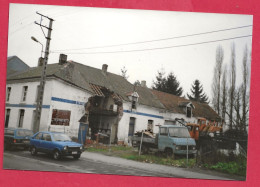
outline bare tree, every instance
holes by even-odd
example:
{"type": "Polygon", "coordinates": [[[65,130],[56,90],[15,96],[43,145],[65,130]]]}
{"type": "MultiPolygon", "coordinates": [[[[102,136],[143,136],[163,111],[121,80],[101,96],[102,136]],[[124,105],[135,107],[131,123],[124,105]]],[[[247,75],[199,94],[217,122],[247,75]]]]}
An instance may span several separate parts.
{"type": "Polygon", "coordinates": [[[221,45],[219,45],[216,50],[216,63],[214,68],[214,72],[212,88],[212,101],[214,109],[216,110],[219,115],[220,113],[220,101],[221,85],[222,67],[224,57],[224,53],[223,49],[221,45]]]}
{"type": "Polygon", "coordinates": [[[221,116],[224,123],[225,121],[225,119],[227,107],[227,95],[228,91],[227,82],[227,67],[225,64],[223,71],[222,79],[221,92],[221,116]]]}
{"type": "Polygon", "coordinates": [[[121,70],[121,74],[123,78],[128,79],[129,77],[127,74],[127,70],[124,65],[123,68],[121,70]]]}
{"type": "Polygon", "coordinates": [[[249,105],[249,81],[249,65],[248,52],[247,45],[246,45],[244,50],[244,54],[243,58],[242,67],[243,81],[241,87],[242,97],[241,95],[242,103],[242,121],[241,119],[242,126],[242,130],[246,130],[247,122],[247,117],[249,105]]]}
{"type": "Polygon", "coordinates": [[[231,55],[230,72],[230,79],[229,96],[229,128],[232,129],[233,127],[233,123],[234,101],[235,96],[236,80],[236,59],[235,48],[235,44],[233,43],[231,47],[231,55]]]}

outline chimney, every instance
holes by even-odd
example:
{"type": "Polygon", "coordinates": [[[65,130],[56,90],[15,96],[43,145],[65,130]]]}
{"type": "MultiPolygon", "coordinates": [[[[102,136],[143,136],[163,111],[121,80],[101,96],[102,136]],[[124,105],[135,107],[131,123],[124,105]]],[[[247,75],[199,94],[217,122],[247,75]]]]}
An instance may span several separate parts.
{"type": "Polygon", "coordinates": [[[42,58],[41,56],[38,61],[38,67],[43,66],[44,60],[43,56],[42,58]]]}
{"type": "Polygon", "coordinates": [[[106,76],[107,73],[108,64],[107,66],[107,64],[103,64],[102,67],[102,74],[103,72],[106,76]]]}
{"type": "Polygon", "coordinates": [[[141,82],[141,87],[146,87],[146,82],[147,81],[143,80],[141,82]]]}
{"type": "Polygon", "coordinates": [[[67,63],[67,55],[63,54],[60,54],[59,61],[59,65],[63,65],[63,64],[67,63]]]}

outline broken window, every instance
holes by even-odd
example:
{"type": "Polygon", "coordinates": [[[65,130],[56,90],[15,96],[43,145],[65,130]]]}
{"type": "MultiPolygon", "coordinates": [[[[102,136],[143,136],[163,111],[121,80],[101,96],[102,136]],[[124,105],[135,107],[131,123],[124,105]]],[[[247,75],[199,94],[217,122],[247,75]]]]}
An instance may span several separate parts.
{"type": "Polygon", "coordinates": [[[147,130],[151,132],[153,132],[153,120],[148,120],[147,130]]]}
{"type": "Polygon", "coordinates": [[[56,125],[69,126],[70,120],[71,111],[65,110],[61,110],[53,109],[52,116],[51,125],[56,125]]]}
{"type": "Polygon", "coordinates": [[[24,86],[23,89],[22,98],[22,102],[26,101],[27,92],[28,90],[28,86],[24,86]]]}
{"type": "Polygon", "coordinates": [[[192,111],[191,107],[188,107],[186,108],[187,112],[187,117],[191,118],[192,116],[192,111]]]}
{"type": "Polygon", "coordinates": [[[132,101],[132,109],[136,109],[136,101],[132,101]]]}
{"type": "Polygon", "coordinates": [[[11,91],[11,87],[7,87],[6,101],[8,102],[10,98],[11,91]]]}

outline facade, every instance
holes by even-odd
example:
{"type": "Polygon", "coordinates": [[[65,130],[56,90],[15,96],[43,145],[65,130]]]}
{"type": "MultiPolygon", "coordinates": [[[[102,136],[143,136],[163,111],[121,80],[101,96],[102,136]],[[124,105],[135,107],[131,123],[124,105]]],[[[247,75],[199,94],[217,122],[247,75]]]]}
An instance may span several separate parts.
{"type": "MultiPolygon", "coordinates": [[[[185,121],[194,122],[197,117],[208,117],[203,115],[197,110],[202,106],[197,103],[191,102],[183,98],[169,94],[165,97],[165,93],[152,90],[148,88],[143,84],[140,86],[134,86],[121,76],[107,72],[108,66],[104,64],[101,69],[98,69],[71,61],[67,61],[64,54],[57,64],[51,64],[47,65],[47,71],[42,113],[40,123],[40,130],[64,132],[73,137],[78,138],[79,130],[82,125],[87,125],[87,136],[91,139],[96,140],[96,134],[102,135],[106,138],[100,140],[104,143],[113,142],[127,143],[136,131],[146,130],[150,130],[157,133],[160,126],[166,124],[175,124],[175,118],[184,118],[185,121]],[[169,98],[165,101],[163,98],[169,98]]],[[[19,127],[33,129],[37,95],[42,68],[40,62],[38,67],[30,68],[26,71],[7,77],[6,96],[6,112],[5,127],[19,127]]],[[[212,108],[210,114],[216,115],[212,108]]]]}

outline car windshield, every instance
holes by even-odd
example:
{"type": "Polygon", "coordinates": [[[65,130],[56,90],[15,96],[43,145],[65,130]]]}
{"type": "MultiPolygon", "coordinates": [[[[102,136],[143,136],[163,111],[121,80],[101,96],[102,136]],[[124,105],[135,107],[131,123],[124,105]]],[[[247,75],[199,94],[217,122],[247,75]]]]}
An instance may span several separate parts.
{"type": "Polygon", "coordinates": [[[57,133],[58,134],[52,134],[54,142],[55,141],[71,141],[70,137],[69,136],[65,134],[61,134],[57,133]]]}
{"type": "Polygon", "coordinates": [[[190,138],[190,135],[187,128],[169,128],[169,134],[171,137],[186,138],[190,138]]]}
{"type": "Polygon", "coordinates": [[[5,135],[14,135],[14,130],[6,129],[5,129],[5,133],[4,131],[5,135]]]}
{"type": "Polygon", "coordinates": [[[29,130],[17,130],[16,135],[19,136],[32,136],[33,134],[33,132],[29,130]]]}

